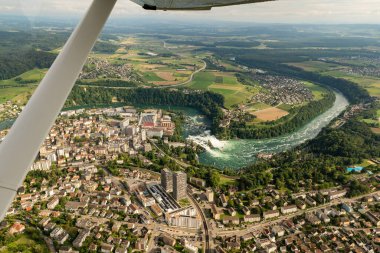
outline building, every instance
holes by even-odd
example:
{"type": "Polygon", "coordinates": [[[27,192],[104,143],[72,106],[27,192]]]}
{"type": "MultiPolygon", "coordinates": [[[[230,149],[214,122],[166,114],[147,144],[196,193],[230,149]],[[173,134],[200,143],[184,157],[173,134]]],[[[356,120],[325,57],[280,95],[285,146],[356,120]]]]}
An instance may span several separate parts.
{"type": "Polygon", "coordinates": [[[176,243],[176,239],[170,236],[170,235],[163,234],[162,233],[161,238],[164,244],[165,243],[167,245],[174,247],[174,246],[176,243]]]}
{"type": "Polygon", "coordinates": [[[260,222],[261,220],[261,218],[259,214],[254,214],[252,215],[246,215],[242,218],[244,218],[244,222],[260,222]]]}
{"type": "Polygon", "coordinates": [[[166,168],[161,171],[161,185],[166,192],[173,192],[173,172],[166,168]]]}
{"type": "Polygon", "coordinates": [[[189,182],[193,185],[200,188],[204,188],[206,185],[206,184],[205,180],[199,178],[191,177],[190,176],[189,182]]]}
{"type": "Polygon", "coordinates": [[[238,217],[230,216],[225,216],[223,219],[223,224],[230,224],[239,225],[240,223],[240,221],[238,217]]]}
{"type": "Polygon", "coordinates": [[[104,253],[108,253],[113,252],[114,246],[110,244],[102,243],[101,246],[101,252],[104,253]]]}
{"type": "Polygon", "coordinates": [[[312,213],[307,213],[305,216],[306,220],[313,225],[318,225],[322,222],[321,221],[317,216],[312,213]]]}
{"type": "Polygon", "coordinates": [[[140,250],[146,251],[145,250],[147,249],[148,243],[148,234],[146,234],[144,238],[140,238],[136,241],[135,248],[135,249],[140,250]]]}
{"type": "Polygon", "coordinates": [[[297,206],[295,205],[289,205],[291,206],[286,206],[281,208],[281,213],[284,214],[288,214],[292,213],[297,212],[297,206]]]}
{"type": "Polygon", "coordinates": [[[212,189],[211,188],[207,188],[205,192],[205,196],[209,203],[210,202],[214,202],[214,193],[212,189]]]}
{"type": "Polygon", "coordinates": [[[158,216],[162,216],[163,214],[162,209],[158,206],[160,205],[154,204],[150,206],[150,207],[154,214],[158,216]]]}
{"type": "Polygon", "coordinates": [[[347,190],[342,190],[338,191],[330,192],[328,195],[328,197],[330,201],[335,199],[343,197],[347,194],[347,190]]]}
{"type": "Polygon", "coordinates": [[[123,130],[127,128],[125,127],[128,127],[130,122],[129,119],[124,119],[124,120],[120,122],[120,128],[123,130]]]}
{"type": "Polygon", "coordinates": [[[82,247],[83,243],[89,235],[90,233],[90,231],[86,229],[81,231],[73,242],[73,246],[77,248],[78,248],[82,247]]]}
{"type": "Polygon", "coordinates": [[[166,221],[169,226],[180,227],[198,229],[202,226],[202,220],[196,209],[192,207],[187,207],[171,212],[165,213],[165,219],[166,221]]]}
{"type": "Polygon", "coordinates": [[[228,203],[226,196],[223,194],[222,193],[219,197],[220,202],[223,207],[227,207],[228,203]]]}
{"type": "Polygon", "coordinates": [[[25,230],[25,226],[22,224],[17,222],[15,223],[11,226],[11,227],[9,231],[9,233],[13,235],[14,234],[23,232],[25,230]]]}
{"type": "Polygon", "coordinates": [[[342,205],[342,210],[343,208],[346,212],[350,213],[353,212],[353,208],[348,204],[344,203],[342,205]]]}
{"type": "Polygon", "coordinates": [[[279,216],[279,211],[275,210],[271,210],[267,211],[263,213],[263,217],[264,219],[268,219],[275,218],[279,216]]]}
{"type": "Polygon", "coordinates": [[[55,208],[59,203],[59,198],[57,197],[53,197],[47,204],[47,208],[51,210],[55,208]]]}
{"type": "Polygon", "coordinates": [[[191,244],[186,240],[183,242],[185,250],[190,253],[196,253],[198,252],[198,248],[195,246],[191,244]]]}
{"type": "Polygon", "coordinates": [[[215,220],[219,220],[221,216],[223,213],[222,211],[218,210],[215,204],[211,204],[211,212],[213,216],[213,217],[215,220]]]}
{"type": "Polygon", "coordinates": [[[186,198],[187,182],[187,174],[183,172],[175,172],[173,175],[173,196],[176,201],[180,200],[184,198],[186,198]]]}

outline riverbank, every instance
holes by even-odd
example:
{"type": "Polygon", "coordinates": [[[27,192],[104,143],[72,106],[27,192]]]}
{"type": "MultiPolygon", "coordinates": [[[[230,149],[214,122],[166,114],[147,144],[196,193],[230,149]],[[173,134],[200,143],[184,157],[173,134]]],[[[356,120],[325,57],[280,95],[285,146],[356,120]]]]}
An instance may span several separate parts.
{"type": "Polygon", "coordinates": [[[261,153],[278,153],[290,149],[316,137],[324,127],[325,127],[342,112],[344,111],[349,104],[348,100],[340,93],[334,92],[336,99],[332,107],[328,110],[320,115],[298,130],[290,134],[274,138],[257,140],[244,139],[223,141],[218,140],[207,132],[205,132],[199,135],[192,135],[188,136],[188,139],[193,141],[204,147],[206,151],[198,156],[201,163],[214,166],[220,168],[220,169],[229,168],[237,169],[248,165],[255,162],[257,155],[261,153]],[[211,148],[206,144],[211,143],[214,148],[211,148]]]}

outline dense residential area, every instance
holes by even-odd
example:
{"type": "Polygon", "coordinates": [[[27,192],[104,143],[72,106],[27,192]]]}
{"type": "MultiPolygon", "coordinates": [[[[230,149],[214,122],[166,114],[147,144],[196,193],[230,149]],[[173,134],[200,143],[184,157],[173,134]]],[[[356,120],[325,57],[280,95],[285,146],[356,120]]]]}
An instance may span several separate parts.
{"type": "MultiPolygon", "coordinates": [[[[215,23],[215,27],[190,24],[144,23],[132,21],[133,27],[127,27],[116,22],[109,26],[96,44],[63,108],[44,141],[4,220],[0,222],[0,252],[52,252],[67,253],[102,252],[106,253],[145,252],[221,252],[314,252],[380,252],[380,80],[378,72],[380,65],[379,29],[375,26],[249,25],[242,27],[215,23]]],[[[25,28],[23,21],[7,22],[0,18],[0,145],[60,50],[68,34],[67,23],[43,21],[41,27],[25,28]]]]}
{"type": "Polygon", "coordinates": [[[14,203],[1,227],[14,238],[30,233],[26,228],[32,224],[38,237],[46,241],[49,248],[61,252],[99,252],[158,251],[176,251],[197,252],[203,249],[214,249],[218,252],[234,252],[260,250],[268,252],[306,251],[354,248],[375,253],[380,248],[367,237],[378,238],[380,221],[379,196],[380,176],[377,171],[363,171],[359,167],[350,169],[360,183],[369,187],[365,193],[355,193],[352,188],[335,187],[324,190],[307,190],[302,188],[296,192],[284,192],[277,187],[268,185],[264,191],[253,191],[245,195],[236,186],[221,183],[221,179],[233,182],[235,178],[217,174],[213,187],[205,180],[177,170],[189,171],[186,161],[163,154],[160,145],[186,146],[191,143],[170,142],[169,138],[174,134],[175,126],[170,117],[161,110],[146,109],[140,110],[130,107],[63,111],[41,149],[39,155],[14,203]],[[164,164],[159,164],[159,173],[149,170],[153,164],[163,160],[149,160],[152,155],[172,159],[177,165],[166,164],[178,171],[169,170],[164,164]],[[330,241],[331,236],[337,239],[330,241]]]}

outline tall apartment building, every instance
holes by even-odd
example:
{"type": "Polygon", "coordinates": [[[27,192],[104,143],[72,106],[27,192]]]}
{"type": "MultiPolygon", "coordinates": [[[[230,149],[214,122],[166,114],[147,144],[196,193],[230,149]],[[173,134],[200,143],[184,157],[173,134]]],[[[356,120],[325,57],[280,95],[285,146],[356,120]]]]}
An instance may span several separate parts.
{"type": "Polygon", "coordinates": [[[187,174],[183,172],[174,172],[173,177],[173,196],[176,201],[180,200],[184,198],[186,198],[187,182],[187,174]]]}
{"type": "Polygon", "coordinates": [[[173,172],[166,168],[161,171],[161,185],[166,192],[173,192],[173,172]]]}

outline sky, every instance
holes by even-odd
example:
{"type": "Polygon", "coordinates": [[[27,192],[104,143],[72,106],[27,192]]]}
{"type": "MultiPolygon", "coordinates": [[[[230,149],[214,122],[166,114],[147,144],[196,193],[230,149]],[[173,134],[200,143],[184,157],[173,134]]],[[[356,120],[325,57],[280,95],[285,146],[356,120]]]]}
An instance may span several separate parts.
{"type": "MultiPolygon", "coordinates": [[[[380,24],[380,0],[280,0],[272,2],[244,5],[229,7],[215,8],[211,11],[189,12],[177,12],[145,11],[139,6],[127,0],[118,0],[116,7],[112,15],[115,18],[131,17],[171,19],[192,20],[205,20],[209,19],[241,22],[264,23],[287,23],[342,24],[380,24]]],[[[31,18],[38,16],[55,17],[77,17],[83,14],[91,3],[91,0],[0,0],[0,14],[21,15],[31,18]]]]}

